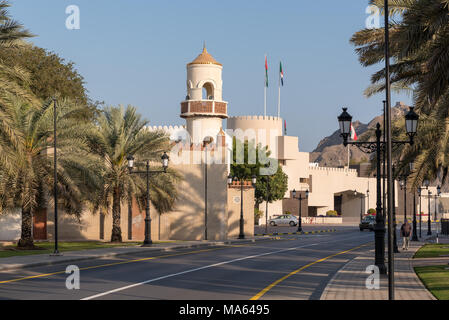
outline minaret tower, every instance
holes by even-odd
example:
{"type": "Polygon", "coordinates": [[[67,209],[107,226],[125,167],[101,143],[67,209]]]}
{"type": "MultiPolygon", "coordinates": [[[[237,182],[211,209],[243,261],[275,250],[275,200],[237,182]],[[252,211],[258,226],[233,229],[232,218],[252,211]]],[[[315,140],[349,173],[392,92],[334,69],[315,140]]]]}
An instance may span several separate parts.
{"type": "Polygon", "coordinates": [[[214,142],[217,141],[217,137],[222,129],[223,119],[228,118],[227,113],[227,102],[222,100],[222,64],[218,63],[207,51],[206,47],[204,46],[202,53],[193,61],[187,65],[187,95],[185,101],[181,102],[181,117],[186,119],[186,126],[191,138],[191,143],[202,143],[206,137],[212,137],[214,142]]]}

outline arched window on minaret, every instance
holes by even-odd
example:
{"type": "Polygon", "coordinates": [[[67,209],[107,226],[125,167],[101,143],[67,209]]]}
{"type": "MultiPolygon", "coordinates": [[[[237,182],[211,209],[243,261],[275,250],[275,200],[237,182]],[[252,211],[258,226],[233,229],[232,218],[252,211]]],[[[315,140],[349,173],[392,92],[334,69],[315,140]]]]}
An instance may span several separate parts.
{"type": "Polygon", "coordinates": [[[207,82],[203,85],[202,92],[202,99],[205,100],[214,100],[214,87],[212,83],[208,82],[207,82]]]}

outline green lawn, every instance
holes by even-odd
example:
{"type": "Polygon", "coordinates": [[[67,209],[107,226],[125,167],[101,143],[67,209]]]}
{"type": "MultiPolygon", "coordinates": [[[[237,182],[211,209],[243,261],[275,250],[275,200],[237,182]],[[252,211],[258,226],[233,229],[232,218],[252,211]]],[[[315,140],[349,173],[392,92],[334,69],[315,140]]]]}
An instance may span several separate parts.
{"type": "Polygon", "coordinates": [[[442,300],[449,300],[449,265],[444,265],[440,266],[414,267],[416,273],[427,288],[437,299],[442,300]]]}
{"type": "Polygon", "coordinates": [[[414,258],[426,258],[439,257],[443,255],[449,255],[449,244],[426,244],[420,249],[415,253],[414,258]]]}
{"type": "MultiPolygon", "coordinates": [[[[83,250],[105,248],[141,245],[141,242],[126,242],[118,244],[108,243],[104,242],[88,241],[83,242],[58,242],[58,248],[60,252],[74,251],[83,250]]],[[[36,246],[40,248],[40,250],[17,250],[17,246],[10,246],[0,247],[0,258],[10,257],[15,256],[32,255],[37,254],[49,254],[53,252],[54,246],[54,242],[36,242],[36,246]]]]}

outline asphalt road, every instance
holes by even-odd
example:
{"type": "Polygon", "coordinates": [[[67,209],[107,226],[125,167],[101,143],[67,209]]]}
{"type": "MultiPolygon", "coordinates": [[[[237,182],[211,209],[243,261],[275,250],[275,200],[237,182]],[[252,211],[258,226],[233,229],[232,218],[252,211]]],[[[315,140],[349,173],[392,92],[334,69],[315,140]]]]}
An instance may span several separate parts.
{"type": "Polygon", "coordinates": [[[361,232],[356,228],[345,228],[339,232],[304,236],[293,236],[285,237],[280,240],[271,240],[242,245],[201,249],[180,250],[153,256],[135,255],[111,259],[93,260],[77,263],[80,270],[80,290],[70,290],[66,289],[66,279],[69,275],[65,273],[66,265],[57,265],[0,273],[0,299],[131,299],[198,300],[241,300],[258,299],[281,300],[290,299],[317,300],[334,274],[350,260],[362,252],[373,248],[374,233],[368,232],[361,232]]]}

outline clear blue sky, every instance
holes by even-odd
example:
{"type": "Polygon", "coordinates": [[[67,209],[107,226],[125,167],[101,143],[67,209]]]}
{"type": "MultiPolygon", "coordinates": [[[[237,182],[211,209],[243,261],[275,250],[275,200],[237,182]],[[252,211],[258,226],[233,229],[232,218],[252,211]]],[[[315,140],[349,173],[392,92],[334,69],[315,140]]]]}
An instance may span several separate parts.
{"type": "MultiPolygon", "coordinates": [[[[268,91],[268,111],[270,115],[277,115],[277,88],[279,60],[283,62],[286,83],[282,90],[282,117],[287,119],[288,134],[298,136],[301,151],[312,151],[321,139],[338,128],[336,117],[341,113],[341,106],[348,106],[354,118],[366,122],[381,112],[383,94],[368,99],[363,96],[363,91],[369,84],[370,75],[376,69],[367,69],[360,66],[349,40],[352,34],[365,26],[367,0],[337,2],[328,0],[312,1],[244,1],[126,0],[12,0],[11,14],[38,36],[32,40],[37,45],[55,52],[67,60],[75,62],[78,70],[84,76],[91,98],[111,104],[133,104],[153,125],[184,124],[184,120],[179,117],[180,105],[186,94],[186,63],[192,61],[201,51],[204,40],[209,52],[223,65],[224,99],[229,102],[229,114],[233,116],[263,114],[264,55],[268,53],[270,84],[268,91]],[[65,23],[67,16],[65,10],[68,5],[78,5],[81,13],[81,30],[66,30],[65,23]]],[[[393,104],[397,101],[411,102],[410,97],[393,94],[393,104]]]]}

